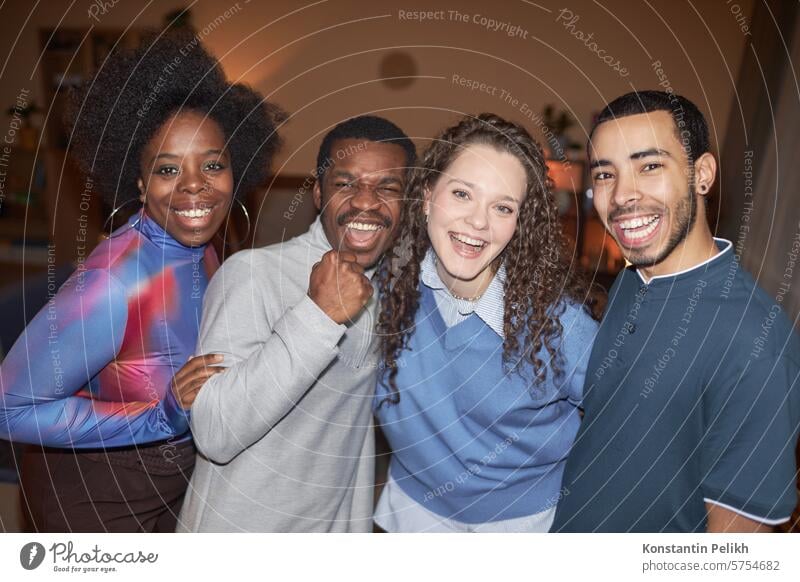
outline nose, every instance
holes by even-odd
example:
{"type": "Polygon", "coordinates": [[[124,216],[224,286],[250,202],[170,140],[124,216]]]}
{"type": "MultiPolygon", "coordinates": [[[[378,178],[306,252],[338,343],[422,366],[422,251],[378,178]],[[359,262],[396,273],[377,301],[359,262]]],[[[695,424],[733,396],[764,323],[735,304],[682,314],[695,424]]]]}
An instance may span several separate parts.
{"type": "Polygon", "coordinates": [[[467,214],[465,218],[466,223],[477,230],[485,230],[488,226],[488,208],[481,204],[474,204],[473,206],[467,214]]]}
{"type": "Polygon", "coordinates": [[[190,194],[196,194],[204,190],[206,185],[205,180],[202,174],[199,170],[189,168],[187,169],[182,169],[180,176],[179,187],[180,191],[190,194]]]}
{"type": "Polygon", "coordinates": [[[635,175],[632,171],[621,171],[617,177],[612,197],[613,201],[616,206],[622,207],[637,203],[642,197],[639,191],[635,175]]]}
{"type": "Polygon", "coordinates": [[[371,209],[379,205],[380,201],[375,192],[375,188],[371,185],[358,182],[355,187],[356,189],[350,200],[350,204],[354,208],[362,211],[371,209]]]}

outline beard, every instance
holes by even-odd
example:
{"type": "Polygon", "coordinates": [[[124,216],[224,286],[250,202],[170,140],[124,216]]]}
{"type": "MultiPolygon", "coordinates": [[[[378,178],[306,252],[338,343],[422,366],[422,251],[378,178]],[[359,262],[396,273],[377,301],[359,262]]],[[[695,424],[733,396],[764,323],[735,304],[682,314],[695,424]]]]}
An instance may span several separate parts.
{"type": "MultiPolygon", "coordinates": [[[[629,255],[625,257],[631,264],[637,267],[652,267],[667,259],[686,238],[694,226],[697,216],[697,200],[694,185],[689,183],[688,190],[688,195],[679,201],[670,213],[671,231],[664,247],[656,255],[648,254],[647,249],[637,250],[629,250],[629,255]]],[[[621,249],[625,251],[624,247],[620,244],[621,249]]]]}

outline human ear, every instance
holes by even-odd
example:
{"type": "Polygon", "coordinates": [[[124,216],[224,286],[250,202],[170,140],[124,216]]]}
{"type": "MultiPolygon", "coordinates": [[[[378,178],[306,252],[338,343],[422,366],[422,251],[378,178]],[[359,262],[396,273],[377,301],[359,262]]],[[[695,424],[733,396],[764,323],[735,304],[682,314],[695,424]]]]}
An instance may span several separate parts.
{"type": "Polygon", "coordinates": [[[321,186],[320,184],[323,176],[319,176],[315,182],[312,192],[314,204],[318,211],[322,211],[322,201],[321,186]]]}
{"type": "Polygon", "coordinates": [[[708,194],[715,180],[717,168],[717,163],[715,158],[711,153],[707,152],[699,157],[695,162],[694,167],[694,184],[696,192],[703,196],[708,194]]]}
{"type": "Polygon", "coordinates": [[[430,207],[432,195],[430,188],[426,187],[423,192],[423,211],[425,216],[428,217],[430,213],[430,207]]]}

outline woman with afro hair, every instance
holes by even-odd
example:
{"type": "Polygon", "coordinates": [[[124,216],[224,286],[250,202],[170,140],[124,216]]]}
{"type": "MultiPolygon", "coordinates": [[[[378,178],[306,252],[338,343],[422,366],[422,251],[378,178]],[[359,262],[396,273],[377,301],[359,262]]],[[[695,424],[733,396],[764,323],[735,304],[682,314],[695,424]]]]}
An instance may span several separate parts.
{"type": "Polygon", "coordinates": [[[23,503],[32,531],[173,531],[195,458],[187,414],[173,392],[179,385],[200,384],[222,368],[210,365],[222,360],[214,354],[194,357],[204,291],[219,262],[210,241],[226,220],[236,196],[243,196],[266,181],[272,155],[281,143],[275,131],[284,114],[246,86],[228,84],[218,62],[188,33],[163,33],[147,39],[136,51],[113,53],[93,78],[72,92],[68,114],[71,155],[113,207],[140,205],[137,212],[98,246],[27,327],[5,358],[0,378],[0,438],[35,445],[24,455],[21,473],[23,503]]]}
{"type": "Polygon", "coordinates": [[[411,178],[397,241],[379,276],[381,307],[378,321],[384,372],[376,391],[376,413],[392,450],[389,477],[375,512],[375,523],[389,532],[548,532],[561,491],[561,474],[580,421],[579,410],[586,367],[597,326],[589,309],[595,300],[564,256],[561,228],[542,150],[523,127],[486,112],[476,117],[467,116],[432,140],[411,178]]]}

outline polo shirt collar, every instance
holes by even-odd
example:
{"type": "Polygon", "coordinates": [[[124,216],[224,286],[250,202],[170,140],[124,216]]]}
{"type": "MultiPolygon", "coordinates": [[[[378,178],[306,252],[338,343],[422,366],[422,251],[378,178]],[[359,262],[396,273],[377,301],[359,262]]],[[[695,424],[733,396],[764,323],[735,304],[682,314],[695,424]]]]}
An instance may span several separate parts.
{"type": "Polygon", "coordinates": [[[639,269],[634,269],[642,284],[650,288],[656,288],[667,287],[680,289],[683,283],[692,286],[698,277],[727,272],[727,267],[733,255],[732,250],[732,242],[725,239],[713,237],[719,252],[712,257],[687,269],[673,273],[651,277],[646,281],[639,269]]]}
{"type": "MultiPolygon", "coordinates": [[[[486,290],[475,304],[474,313],[500,337],[504,339],[504,285],[506,278],[506,268],[504,262],[495,274],[486,290]]],[[[420,265],[420,278],[423,284],[433,290],[443,290],[449,294],[446,285],[441,281],[436,266],[436,258],[433,249],[429,248],[420,265]]],[[[453,300],[458,301],[450,295],[453,300]]]]}

